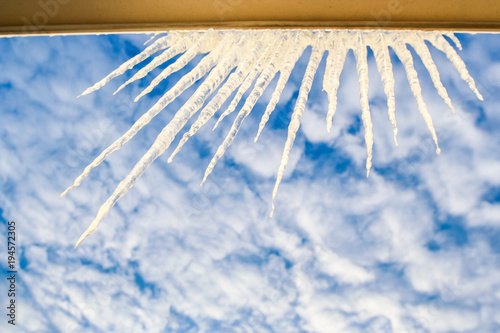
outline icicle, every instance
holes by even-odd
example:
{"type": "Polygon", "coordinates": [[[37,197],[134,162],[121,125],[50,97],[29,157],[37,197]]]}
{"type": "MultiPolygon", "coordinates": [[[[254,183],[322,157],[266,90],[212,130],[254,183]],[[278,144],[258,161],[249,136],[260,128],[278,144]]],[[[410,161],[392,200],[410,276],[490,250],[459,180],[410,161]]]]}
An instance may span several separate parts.
{"type": "Polygon", "coordinates": [[[327,131],[330,132],[332,125],[334,115],[336,111],[337,101],[337,92],[340,82],[340,77],[348,50],[346,46],[345,33],[340,31],[334,40],[333,50],[329,50],[329,53],[332,52],[332,56],[331,65],[328,70],[328,75],[325,71],[324,90],[326,90],[329,102],[326,120],[327,124],[327,131]]]}
{"type": "Polygon", "coordinates": [[[388,114],[393,130],[395,145],[398,146],[397,137],[398,132],[395,113],[395,84],[392,64],[387,44],[384,37],[385,33],[381,32],[377,36],[379,40],[371,45],[375,58],[378,70],[381,76],[384,87],[384,91],[387,97],[388,114]]]}
{"type": "Polygon", "coordinates": [[[234,111],[244,94],[250,87],[262,70],[267,65],[270,60],[270,57],[275,46],[274,44],[276,41],[275,32],[272,35],[273,38],[269,40],[265,50],[260,58],[257,62],[254,68],[251,72],[245,79],[239,88],[235,96],[227,109],[222,114],[217,121],[213,128],[214,131],[223,119],[234,111]]]}
{"type": "MultiPolygon", "coordinates": [[[[179,48],[179,51],[182,47],[182,52],[178,52],[178,50],[173,50],[172,55],[168,54],[165,54],[164,58],[160,59],[159,63],[154,65],[155,66],[144,70],[149,72],[161,64],[167,61],[174,56],[185,51],[188,47],[189,49],[172,64],[166,68],[155,78],[152,81],[134,101],[136,102],[145,95],[152,91],[153,89],[171,74],[185,67],[196,55],[207,52],[207,48],[210,46],[217,45],[221,40],[221,35],[217,34],[210,30],[206,33],[202,35],[198,41],[190,39],[184,42],[179,48]]],[[[134,79],[139,79],[145,76],[148,73],[137,73],[138,77],[134,79]]]]}
{"type": "Polygon", "coordinates": [[[297,100],[291,118],[288,129],[288,134],[281,160],[272,196],[272,209],[270,215],[271,218],[275,209],[274,202],[278,188],[284,174],[285,167],[288,163],[291,149],[300,125],[300,121],[308,98],[308,95],[312,85],[313,79],[324,52],[325,51],[320,42],[323,36],[322,36],[321,31],[316,38],[316,42],[311,54],[302,82],[297,100]]]}
{"type": "Polygon", "coordinates": [[[326,62],[325,71],[323,78],[323,91],[329,91],[332,85],[331,83],[331,79],[334,68],[333,64],[334,60],[334,56],[332,51],[334,47],[334,42],[335,38],[334,37],[338,34],[334,33],[330,33],[326,39],[325,41],[326,49],[328,50],[328,54],[326,62]]]}
{"type": "Polygon", "coordinates": [[[365,140],[367,151],[367,158],[366,162],[367,176],[368,178],[371,167],[373,140],[373,135],[372,124],[369,106],[368,92],[369,84],[368,72],[367,55],[367,48],[363,41],[362,33],[354,33],[353,38],[357,38],[357,43],[354,49],[354,53],[357,63],[358,78],[360,94],[360,100],[362,112],[362,119],[365,131],[365,140]]]}
{"type": "Polygon", "coordinates": [[[340,82],[340,77],[347,53],[352,49],[356,58],[361,107],[367,153],[366,167],[368,177],[371,166],[373,137],[368,95],[369,84],[367,58],[367,47],[372,47],[387,97],[388,115],[394,131],[394,139],[396,144],[397,129],[395,111],[394,79],[390,54],[388,47],[392,47],[403,64],[420,112],[436,144],[436,152],[440,151],[431,117],[424,102],[417,73],[414,67],[412,55],[405,44],[411,45],[423,61],[440,96],[452,107],[450,98],[440,79],[439,73],[430,53],[425,40],[444,53],[479,99],[483,100],[462,59],[444,36],[448,37],[461,49],[460,41],[451,33],[419,32],[343,31],[329,30],[323,31],[253,30],[241,31],[228,30],[223,32],[183,31],[172,32],[156,40],[142,52],[128,61],[82,94],[87,94],[100,88],[115,77],[124,73],[159,50],[165,50],[117,90],[130,83],[149,74],[155,67],[181,53],[179,58],[159,75],[136,99],[140,98],[151,91],[156,84],[172,73],[184,67],[198,54],[207,53],[191,71],[184,76],[143,115],[132,126],[129,130],[100,154],[61,196],[80,184],[83,179],[110,154],[120,148],[169,104],[199,79],[205,79],[189,99],[175,114],[173,118],[163,129],[149,149],[101,207],[95,219],[78,241],[75,247],[96,230],[101,221],[120,198],[128,191],[154,160],[165,152],[190,119],[201,109],[198,118],[184,135],[168,160],[170,162],[189,138],[197,132],[218,111],[229,96],[236,90],[236,94],[227,110],[221,116],[215,126],[226,116],[234,111],[248,89],[256,82],[233,123],[231,129],[218,149],[206,170],[202,183],[206,180],[216,163],[233,141],[242,123],[249,114],[275,75],[279,72],[278,82],[259,124],[256,141],[277,104],[284,88],[298,59],[309,45],[314,45],[300,88],[288,128],[288,133],[272,194],[272,215],[274,211],[274,201],[285,170],[312,84],[313,79],[324,52],[328,49],[327,65],[323,79],[323,87],[328,96],[327,128],[330,132],[337,105],[337,94],[340,82]],[[216,91],[215,96],[202,108],[206,100],[216,91]]]}
{"type": "Polygon", "coordinates": [[[275,108],[280,98],[282,92],[286,84],[297,61],[304,51],[307,46],[298,39],[303,34],[295,33],[295,38],[291,52],[287,53],[287,58],[284,62],[280,71],[279,78],[275,90],[273,93],[260,122],[258,131],[256,136],[253,141],[256,143],[260,135],[270,117],[271,114],[275,108]]]}
{"type": "Polygon", "coordinates": [[[79,97],[88,94],[97,90],[101,88],[114,78],[122,74],[147,58],[151,55],[160,50],[168,47],[177,41],[182,35],[180,34],[170,34],[160,38],[142,52],[124,63],[111,73],[100,81],[95,84],[91,87],[85,90],[79,97]]]}
{"type": "Polygon", "coordinates": [[[428,40],[439,50],[446,54],[448,58],[452,63],[459,73],[462,79],[467,82],[470,88],[476,95],[479,100],[483,100],[483,96],[479,92],[475,84],[474,79],[470,75],[463,61],[452,46],[448,42],[441,34],[435,33],[422,33],[422,36],[428,40]]]}
{"type": "Polygon", "coordinates": [[[410,43],[413,47],[419,56],[422,60],[430,75],[434,85],[438,92],[445,102],[451,109],[453,113],[456,113],[447,92],[441,81],[439,72],[433,60],[430,52],[428,48],[423,39],[421,39],[420,35],[417,35],[417,38],[413,38],[410,43]]]}
{"type": "MultiPolygon", "coordinates": [[[[126,178],[122,180],[115,190],[105,203],[101,206],[96,217],[87,230],[82,235],[76,244],[75,248],[96,230],[102,220],[109,212],[114,205],[134,184],[137,179],[141,177],[144,172],[157,157],[161,156],[170,145],[179,131],[184,127],[187,122],[202,106],[207,98],[222,82],[236,65],[237,57],[234,51],[232,51],[230,40],[225,46],[226,55],[191,97],[175,115],[174,117],[160,133],[151,147],[135,166],[126,178]]],[[[239,42],[238,46],[242,48],[247,40],[239,42]]]]}
{"type": "Polygon", "coordinates": [[[438,143],[437,137],[432,120],[422,96],[421,89],[417,73],[414,68],[412,55],[398,35],[397,35],[395,42],[392,46],[398,57],[404,65],[407,75],[408,80],[412,91],[417,102],[418,108],[428,128],[432,135],[432,137],[436,146],[436,153],[439,154],[440,150],[438,143]]]}
{"type": "Polygon", "coordinates": [[[180,151],[189,138],[195,134],[209,120],[222,105],[235,89],[242,83],[244,79],[249,73],[250,69],[257,59],[260,51],[268,39],[258,42],[246,56],[235,72],[230,75],[227,81],[217,94],[200,113],[199,117],[191,127],[188,132],[185,133],[174,151],[168,159],[168,163],[171,163],[176,154],[180,151]]]}
{"type": "Polygon", "coordinates": [[[446,32],[448,33],[443,33],[443,35],[448,37],[455,43],[456,47],[460,50],[462,50],[462,46],[460,42],[457,37],[456,37],[454,33],[450,32],[446,32]]]}
{"type": "MultiPolygon", "coordinates": [[[[229,40],[236,38],[236,36],[232,34],[227,34],[222,41],[219,42],[212,52],[211,52],[202,59],[196,68],[199,68],[202,63],[201,69],[207,69],[201,77],[196,77],[193,81],[193,77],[188,75],[190,80],[184,80],[183,76],[179,82],[189,82],[191,86],[197,80],[207,73],[212,67],[216,65],[222,55],[221,50],[225,47],[229,40]],[[210,64],[208,67],[205,65],[210,64]]],[[[160,81],[156,82],[154,81],[142,92],[133,100],[136,102],[141,98],[153,90],[154,86],[156,86],[160,81]]],[[[175,87],[170,90],[174,90],[175,87]]]]}
{"type": "Polygon", "coordinates": [[[188,88],[196,81],[210,71],[218,61],[222,55],[228,44],[234,43],[236,36],[232,35],[228,36],[208,55],[189,73],[185,76],[170,90],[160,98],[160,100],[135,122],[129,130],[100,154],[92,163],[85,168],[83,173],[75,179],[74,184],[67,188],[61,195],[62,198],[71,190],[81,184],[82,180],[90,174],[91,170],[99,165],[111,153],[119,149],[127,142],[134,137],[137,132],[148,123],[162,110],[172,101],[179,96],[182,92],[188,88]]]}
{"type": "Polygon", "coordinates": [[[144,43],[143,45],[145,46],[146,45],[153,41],[160,33],[157,32],[155,33],[145,42],[144,43]]]}
{"type": "Polygon", "coordinates": [[[219,147],[216,153],[210,162],[205,172],[205,174],[200,186],[204,183],[212,171],[218,161],[224,154],[227,149],[232,143],[244,120],[249,115],[255,104],[265,90],[272,79],[273,79],[277,72],[277,68],[282,60],[284,55],[282,50],[286,49],[288,38],[289,37],[286,33],[275,46],[275,51],[272,57],[269,59],[269,63],[263,71],[255,84],[253,91],[251,92],[244,105],[238,114],[230,130],[222,144],[219,147]]]}
{"type": "Polygon", "coordinates": [[[174,72],[181,69],[199,53],[204,53],[206,45],[202,45],[213,36],[213,31],[209,30],[208,32],[201,35],[201,37],[197,34],[192,34],[187,36],[155,58],[150,63],[140,70],[131,78],[119,87],[113,94],[116,94],[129,84],[144,77],[156,68],[179,54],[184,53],[177,61],[163,70],[153,82],[157,80],[158,83],[163,80],[169,75],[174,72]]]}

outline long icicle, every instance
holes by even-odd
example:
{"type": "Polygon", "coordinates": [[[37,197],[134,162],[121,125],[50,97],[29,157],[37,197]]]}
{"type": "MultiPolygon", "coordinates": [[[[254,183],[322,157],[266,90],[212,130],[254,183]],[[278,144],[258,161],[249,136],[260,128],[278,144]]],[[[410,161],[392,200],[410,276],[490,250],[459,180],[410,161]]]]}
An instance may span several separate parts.
{"type": "Polygon", "coordinates": [[[146,42],[145,41],[143,45],[145,46],[146,45],[153,41],[160,33],[161,35],[161,32],[155,32],[157,33],[153,33],[153,34],[146,42]]]}
{"type": "Polygon", "coordinates": [[[381,31],[378,35],[379,41],[375,43],[371,47],[374,53],[376,64],[384,86],[384,91],[387,97],[388,116],[392,126],[395,145],[398,146],[397,137],[398,132],[395,111],[395,82],[393,74],[393,69],[389,51],[384,37],[385,33],[381,31]]]}
{"type": "MultiPolygon", "coordinates": [[[[235,52],[231,50],[231,42],[225,47],[226,55],[224,58],[209,75],[207,78],[191,97],[175,115],[158,136],[152,146],[134,167],[127,177],[121,181],[115,190],[105,203],[101,206],[96,217],[89,227],[82,235],[76,243],[75,248],[79,246],[88,236],[95,232],[103,218],[107,215],[116,202],[129,190],[156,158],[163,154],[170,145],[177,134],[184,126],[194,113],[200,109],[208,96],[212,93],[229,74],[236,64],[237,58],[235,52]]],[[[246,40],[238,44],[242,48],[246,40]]]]}
{"type": "Polygon", "coordinates": [[[334,47],[334,41],[337,34],[333,32],[327,34],[327,38],[325,40],[326,49],[328,52],[328,54],[326,62],[325,71],[323,77],[323,91],[329,91],[331,87],[331,79],[334,69],[333,62],[334,64],[334,57],[335,57],[332,51],[334,47]]]}
{"type": "Polygon", "coordinates": [[[448,95],[447,91],[441,81],[439,72],[436,65],[433,60],[432,56],[427,46],[421,36],[417,34],[416,38],[413,38],[410,45],[412,46],[421,59],[424,65],[427,69],[429,73],[435,87],[438,93],[445,102],[451,109],[454,114],[455,110],[448,95]]]}
{"type": "Polygon", "coordinates": [[[344,64],[348,50],[346,46],[345,33],[343,32],[338,32],[338,34],[334,40],[333,50],[329,50],[332,54],[333,59],[332,60],[331,72],[330,72],[326,81],[326,83],[324,79],[324,85],[329,101],[328,106],[328,110],[326,119],[327,127],[327,131],[330,132],[332,125],[334,115],[336,111],[337,101],[337,94],[338,88],[340,84],[340,77],[344,64]]]}
{"type": "Polygon", "coordinates": [[[422,36],[428,40],[439,50],[446,54],[448,58],[452,63],[459,73],[462,79],[467,82],[470,88],[476,95],[479,100],[483,100],[483,97],[478,90],[475,83],[474,79],[470,75],[467,69],[465,64],[455,50],[441,34],[435,33],[422,33],[422,36]]]}
{"type": "Polygon", "coordinates": [[[245,79],[239,88],[236,94],[231,102],[229,106],[222,114],[218,119],[212,130],[215,130],[223,119],[234,111],[239,103],[245,92],[250,88],[252,84],[261,72],[263,68],[265,68],[270,60],[270,57],[274,48],[274,44],[269,43],[266,47],[263,53],[253,69],[249,75],[245,79]]]}
{"type": "Polygon", "coordinates": [[[243,81],[250,71],[252,66],[257,59],[260,51],[267,40],[267,39],[259,41],[252,50],[246,56],[235,72],[230,75],[227,81],[224,85],[201,112],[197,120],[193,123],[188,132],[185,133],[174,151],[168,159],[168,163],[171,163],[176,154],[180,151],[189,138],[195,134],[202,126],[208,122],[231,94],[243,81]]]}
{"type": "Polygon", "coordinates": [[[276,46],[273,56],[269,59],[269,63],[258,78],[253,89],[239,113],[234,121],[230,130],[222,144],[220,145],[205,172],[205,174],[200,186],[204,183],[212,171],[219,159],[223,156],[225,152],[232,143],[242,124],[242,123],[251,112],[255,104],[265,90],[272,79],[273,79],[277,72],[277,68],[280,64],[283,57],[282,51],[287,48],[286,47],[289,35],[285,35],[276,46]]]}
{"type": "Polygon", "coordinates": [[[287,52],[287,57],[280,69],[279,78],[274,92],[273,93],[259,124],[258,131],[253,141],[256,142],[275,108],[280,98],[282,92],[286,84],[297,61],[304,51],[307,46],[300,39],[303,33],[299,33],[295,32],[295,40],[293,44],[294,45],[289,54],[287,52]]]}
{"type": "Polygon", "coordinates": [[[216,45],[221,41],[220,36],[210,31],[201,36],[201,40],[190,48],[189,50],[180,57],[172,64],[166,68],[156,77],[152,81],[134,100],[135,103],[144,96],[150,92],[171,74],[181,69],[187,65],[196,55],[200,53],[204,53],[205,49],[209,45],[203,45],[203,43],[208,43],[209,41],[216,45]]]}
{"type": "Polygon", "coordinates": [[[92,86],[87,89],[78,97],[83,96],[100,89],[101,88],[114,78],[124,73],[153,54],[162,49],[164,49],[177,42],[184,34],[178,33],[173,33],[166,36],[162,37],[157,40],[143,51],[134,57],[130,59],[124,63],[104,78],[92,86]]]}
{"type": "Polygon", "coordinates": [[[119,87],[114,93],[115,95],[129,84],[143,78],[156,68],[179,54],[184,53],[177,60],[158,75],[164,79],[170,74],[182,68],[199,53],[205,53],[206,44],[213,36],[213,31],[210,30],[203,34],[192,34],[187,36],[164,52],[159,56],[153,59],[150,63],[140,70],[131,78],[119,87]],[[169,74],[165,75],[164,74],[167,69],[169,74]]]}
{"type": "Polygon", "coordinates": [[[130,129],[106,149],[90,164],[85,168],[81,175],[76,178],[73,184],[64,191],[59,197],[63,197],[72,189],[80,185],[83,179],[89,175],[92,170],[105,160],[106,157],[120,148],[137,134],[138,131],[147,124],[162,110],[172,101],[193,84],[195,81],[204,76],[214,67],[222,55],[224,50],[224,42],[228,43],[233,39],[237,37],[232,35],[226,37],[211,53],[204,58],[200,62],[192,71],[185,76],[171,89],[166,93],[144,114],[132,125],[130,129]]]}
{"type": "Polygon", "coordinates": [[[462,50],[462,46],[459,40],[455,35],[455,34],[451,32],[450,32],[443,33],[443,36],[447,36],[448,37],[455,43],[456,47],[460,50],[462,50]]]}
{"type": "Polygon", "coordinates": [[[363,37],[361,33],[354,33],[352,37],[358,39],[354,50],[354,54],[356,59],[357,65],[358,78],[360,95],[360,99],[362,114],[362,120],[365,131],[365,141],[367,152],[366,168],[367,170],[367,178],[369,175],[372,163],[373,135],[371,116],[369,106],[368,90],[369,86],[368,68],[367,59],[367,47],[363,41],[363,37]]]}
{"type": "Polygon", "coordinates": [[[401,61],[403,63],[412,92],[417,102],[418,109],[422,116],[428,128],[431,133],[433,139],[436,146],[436,153],[440,155],[440,149],[438,143],[437,137],[434,126],[432,120],[422,96],[422,92],[417,73],[414,67],[412,55],[404,43],[399,36],[397,36],[395,42],[392,46],[398,57],[401,61]]]}
{"type": "Polygon", "coordinates": [[[302,117],[315,74],[322,57],[325,50],[322,44],[322,34],[319,32],[308,63],[302,82],[297,100],[291,118],[288,129],[288,134],[278,171],[276,180],[272,195],[272,209],[270,215],[271,218],[275,210],[274,202],[278,188],[284,174],[285,169],[290,157],[290,152],[298,130],[300,126],[300,121],[302,117]]]}

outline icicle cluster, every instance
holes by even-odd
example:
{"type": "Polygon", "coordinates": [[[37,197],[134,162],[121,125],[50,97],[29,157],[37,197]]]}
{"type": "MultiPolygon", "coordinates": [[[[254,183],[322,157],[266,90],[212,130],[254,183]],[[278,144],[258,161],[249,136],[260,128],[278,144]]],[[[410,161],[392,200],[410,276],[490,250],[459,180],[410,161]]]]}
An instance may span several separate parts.
{"type": "Polygon", "coordinates": [[[440,80],[439,73],[428,49],[428,43],[444,53],[478,97],[483,100],[462,60],[445,37],[449,37],[461,49],[458,39],[452,33],[412,31],[352,31],[330,30],[313,31],[307,30],[253,30],[239,31],[233,30],[219,31],[209,30],[205,31],[179,31],[171,32],[153,42],[142,52],[122,65],[81,95],[85,95],[101,88],[112,79],[124,73],[154,54],[159,53],[156,57],[119,88],[116,93],[131,83],[146,76],[157,67],[178,55],[177,60],[161,72],[135,100],[147,94],[171,74],[183,68],[197,55],[206,53],[202,60],[184,76],[135,122],[129,130],[99,155],[61,196],[65,195],[72,189],[81,184],[82,180],[110,154],[119,149],[171,102],[198,80],[205,77],[203,82],[191,97],[175,114],[173,118],[160,133],[153,144],[99,210],[96,218],[78,241],[75,247],[96,230],[101,221],[115,204],[132,186],[152,162],[169,148],[176,135],[183,129],[189,119],[198,113],[198,118],[184,135],[168,160],[169,163],[188,140],[192,136],[213,117],[230,95],[237,90],[229,106],[220,116],[215,126],[225,117],[234,111],[245,93],[256,82],[238,113],[229,132],[207,167],[202,184],[231,144],[243,122],[274,77],[279,74],[279,79],[259,125],[255,141],[259,136],[275,107],[297,61],[307,47],[311,46],[312,50],[289,125],[287,137],[272,196],[274,202],[305,107],[317,68],[324,54],[328,53],[323,85],[329,100],[326,116],[326,129],[330,131],[337,104],[337,94],[340,76],[348,51],[352,49],[356,59],[360,93],[361,110],[367,153],[366,169],[368,177],[371,166],[373,137],[368,95],[369,84],[367,58],[367,46],[373,50],[377,67],[381,75],[387,99],[388,116],[393,127],[395,144],[397,132],[395,109],[394,81],[389,46],[403,64],[420,112],[436,145],[436,153],[440,152],[432,120],[421,94],[421,88],[408,45],[412,46],[425,65],[439,94],[453,111],[450,99],[440,80]],[[218,89],[217,93],[205,104],[206,100],[218,89]]]}

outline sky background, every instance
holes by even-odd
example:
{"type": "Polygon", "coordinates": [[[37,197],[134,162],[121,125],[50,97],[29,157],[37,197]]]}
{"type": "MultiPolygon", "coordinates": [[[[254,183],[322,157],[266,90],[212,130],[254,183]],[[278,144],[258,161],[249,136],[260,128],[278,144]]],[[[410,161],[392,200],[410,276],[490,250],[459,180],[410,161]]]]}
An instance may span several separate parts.
{"type": "MultiPolygon", "coordinates": [[[[326,132],[327,95],[321,90],[326,55],[320,64],[286,172],[277,196],[275,218],[269,218],[272,190],[286,136],[287,126],[311,50],[302,55],[258,144],[252,142],[275,83],[275,79],[243,125],[234,142],[202,188],[198,187],[205,169],[236,115],[229,116],[213,133],[214,119],[191,139],[170,165],[166,160],[176,143],[148,169],[134,187],[120,200],[95,233],[74,251],[74,244],[93,219],[101,205],[149,147],[165,124],[191,95],[199,82],[164,110],[132,140],[93,171],[86,180],[63,199],[58,196],[91,161],[120,135],[191,67],[178,72],[136,104],[132,99],[153,79],[150,75],[113,96],[114,90],[136,71],[117,78],[98,92],[79,98],[75,97],[144,48],[147,35],[0,38],[0,240],[2,277],[6,277],[6,222],[14,219],[17,224],[17,326],[11,328],[2,309],[0,327],[1,332],[326,332],[373,333],[384,332],[500,332],[500,35],[457,35],[465,49],[459,51],[485,100],[479,102],[442,52],[431,50],[456,110],[455,116],[439,97],[420,59],[414,59],[424,96],[435,125],[442,153],[438,155],[412,94],[401,63],[393,55],[399,146],[395,146],[386,107],[386,99],[373,56],[369,50],[370,100],[375,136],[373,166],[369,179],[364,176],[366,155],[354,56],[350,51],[341,78],[337,111],[331,133],[326,132]]],[[[6,279],[0,278],[0,304],[4,310],[8,301],[6,279]]]]}

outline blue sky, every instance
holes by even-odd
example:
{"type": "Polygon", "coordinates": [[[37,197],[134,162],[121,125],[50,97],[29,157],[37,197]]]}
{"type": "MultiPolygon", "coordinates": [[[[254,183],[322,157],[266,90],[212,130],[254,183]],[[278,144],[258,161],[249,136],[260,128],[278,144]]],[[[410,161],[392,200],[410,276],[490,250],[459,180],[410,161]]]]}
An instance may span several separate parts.
{"type": "MultiPolygon", "coordinates": [[[[169,165],[166,156],[160,157],[103,221],[99,229],[76,250],[72,247],[120,180],[124,178],[196,86],[184,93],[123,148],[112,155],[64,199],[58,197],[88,163],[119,136],[190,68],[181,70],[136,104],[132,99],[152,80],[149,76],[113,96],[112,92],[130,76],[117,78],[100,91],[77,99],[80,93],[143,49],[147,35],[0,38],[0,228],[4,236],[8,219],[18,222],[19,293],[18,324],[15,331],[2,319],[1,332],[212,332],[500,332],[500,133],[500,34],[457,35],[465,48],[460,53],[486,101],[478,101],[443,53],[431,50],[456,110],[455,116],[437,94],[420,59],[415,60],[425,100],[432,115],[442,151],[436,156],[433,141],[418,111],[401,63],[394,57],[399,146],[395,148],[382,83],[369,50],[370,98],[375,140],[371,177],[365,178],[365,149],[354,55],[349,53],[341,79],[338,108],[331,133],[327,133],[325,122],[327,98],[321,87],[325,56],[317,73],[284,180],[277,195],[275,217],[269,218],[271,195],[290,117],[310,52],[306,51],[297,64],[277,108],[257,144],[252,142],[276,79],[252,111],[233,144],[202,188],[198,186],[206,166],[231,125],[234,114],[212,133],[210,124],[198,132],[169,165]]],[[[0,304],[6,304],[7,283],[0,278],[0,304]]],[[[0,248],[6,249],[6,238],[0,237],[0,248]]]]}

